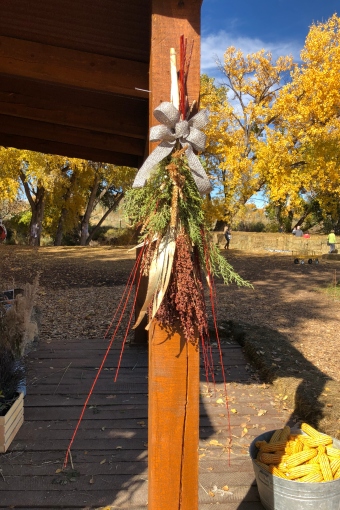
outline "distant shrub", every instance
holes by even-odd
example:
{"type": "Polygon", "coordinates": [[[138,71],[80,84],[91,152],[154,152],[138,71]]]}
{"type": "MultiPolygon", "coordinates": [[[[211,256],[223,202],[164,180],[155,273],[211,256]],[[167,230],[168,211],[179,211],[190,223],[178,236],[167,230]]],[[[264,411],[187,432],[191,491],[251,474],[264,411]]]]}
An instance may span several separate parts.
{"type": "Polygon", "coordinates": [[[261,232],[265,231],[265,225],[264,223],[260,221],[256,222],[248,222],[240,221],[234,228],[234,230],[252,232],[261,232]]]}
{"type": "Polygon", "coordinates": [[[272,233],[280,232],[279,231],[279,224],[278,226],[277,222],[269,222],[265,227],[265,232],[272,233]]]}

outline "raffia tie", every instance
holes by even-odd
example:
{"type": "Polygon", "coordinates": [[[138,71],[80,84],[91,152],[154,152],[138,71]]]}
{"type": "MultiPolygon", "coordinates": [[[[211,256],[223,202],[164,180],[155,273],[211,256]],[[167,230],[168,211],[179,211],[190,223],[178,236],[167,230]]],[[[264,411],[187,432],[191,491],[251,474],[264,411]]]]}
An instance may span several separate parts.
{"type": "Polygon", "coordinates": [[[153,168],[161,161],[171,153],[178,140],[182,146],[187,146],[185,151],[189,166],[199,191],[202,195],[211,191],[211,186],[206,173],[199,159],[193,151],[204,151],[207,136],[200,130],[205,127],[208,121],[208,110],[202,110],[199,112],[188,121],[184,120],[180,121],[180,113],[171,102],[163,102],[153,111],[155,117],[161,124],[150,128],[150,142],[160,141],[161,142],[149,156],[139,170],[134,181],[133,186],[135,188],[143,187],[147,179],[149,178],[153,168]]]}

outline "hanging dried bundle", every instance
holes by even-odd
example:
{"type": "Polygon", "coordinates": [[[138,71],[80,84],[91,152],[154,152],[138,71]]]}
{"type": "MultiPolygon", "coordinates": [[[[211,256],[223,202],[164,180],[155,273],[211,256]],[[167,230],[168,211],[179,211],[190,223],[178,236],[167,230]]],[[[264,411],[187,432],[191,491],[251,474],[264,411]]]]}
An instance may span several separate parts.
{"type": "Polygon", "coordinates": [[[185,234],[182,233],[177,236],[176,243],[176,253],[170,283],[166,294],[156,315],[156,319],[164,326],[173,326],[179,322],[185,338],[196,345],[198,337],[203,338],[207,335],[208,328],[203,289],[202,283],[195,261],[194,252],[185,234]]]}
{"type": "Polygon", "coordinates": [[[143,188],[130,190],[126,196],[125,211],[130,221],[136,225],[142,225],[141,242],[145,244],[145,250],[141,264],[143,274],[149,276],[147,296],[135,326],[139,325],[149,309],[150,321],[155,317],[163,324],[171,325],[178,319],[187,339],[192,341],[198,335],[203,337],[207,329],[207,322],[202,281],[200,275],[203,269],[209,279],[212,274],[222,277],[225,283],[233,281],[240,285],[248,285],[232,268],[214,243],[205,223],[203,204],[203,200],[198,190],[187,162],[185,147],[176,151],[157,166],[143,188]]]}

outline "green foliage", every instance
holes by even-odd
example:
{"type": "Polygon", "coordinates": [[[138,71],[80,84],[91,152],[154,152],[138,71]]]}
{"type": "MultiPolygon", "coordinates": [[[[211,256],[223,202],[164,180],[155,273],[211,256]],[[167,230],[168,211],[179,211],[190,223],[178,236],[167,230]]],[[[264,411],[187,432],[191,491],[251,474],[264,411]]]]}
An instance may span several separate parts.
{"type": "Polygon", "coordinates": [[[189,238],[192,245],[197,248],[202,267],[207,267],[216,275],[222,277],[225,283],[235,282],[240,285],[248,285],[232,268],[220,252],[218,247],[213,243],[205,218],[203,206],[203,199],[200,195],[185,158],[178,160],[171,156],[160,162],[144,187],[130,190],[126,193],[125,206],[125,213],[130,222],[136,227],[141,228],[140,242],[156,238],[160,239],[165,235],[169,227],[171,220],[172,200],[174,184],[166,167],[175,161],[178,166],[181,178],[181,183],[178,201],[178,223],[177,228],[182,228],[189,238]]]}
{"type": "Polygon", "coordinates": [[[261,221],[255,222],[250,222],[240,221],[234,228],[234,229],[239,231],[258,232],[264,232],[266,229],[266,225],[262,222],[261,221]]]}

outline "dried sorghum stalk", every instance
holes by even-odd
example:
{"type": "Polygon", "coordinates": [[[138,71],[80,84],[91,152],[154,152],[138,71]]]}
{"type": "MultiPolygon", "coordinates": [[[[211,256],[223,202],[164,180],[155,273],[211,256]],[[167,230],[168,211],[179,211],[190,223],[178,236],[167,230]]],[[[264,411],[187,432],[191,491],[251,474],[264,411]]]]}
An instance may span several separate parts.
{"type": "Polygon", "coordinates": [[[188,241],[187,237],[184,233],[180,233],[177,237],[176,242],[176,251],[171,279],[168,289],[161,305],[156,315],[156,319],[166,326],[172,326],[179,321],[181,328],[186,339],[191,342],[196,344],[199,337],[203,336],[208,330],[202,283],[194,266],[192,248],[188,241]]]}

